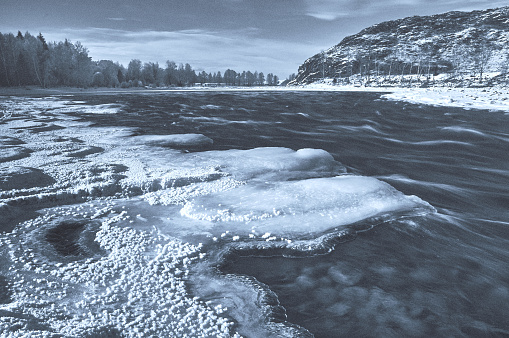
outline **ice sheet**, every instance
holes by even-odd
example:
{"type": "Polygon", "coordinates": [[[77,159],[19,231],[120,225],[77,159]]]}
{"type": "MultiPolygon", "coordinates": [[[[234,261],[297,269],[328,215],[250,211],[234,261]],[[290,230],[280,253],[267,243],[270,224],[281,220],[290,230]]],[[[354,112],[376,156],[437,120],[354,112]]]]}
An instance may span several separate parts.
{"type": "Polygon", "coordinates": [[[268,148],[258,148],[247,150],[214,151],[201,153],[189,158],[189,160],[216,166],[227,172],[235,178],[240,180],[281,181],[292,179],[300,179],[316,177],[331,176],[336,174],[345,172],[344,167],[334,160],[332,156],[324,150],[316,149],[300,149],[296,151],[286,148],[266,147],[268,148]]]}
{"type": "MultiPolygon", "coordinates": [[[[235,336],[232,322],[221,316],[221,307],[215,308],[189,295],[184,282],[189,276],[189,267],[200,259],[200,247],[184,243],[174,238],[162,237],[153,232],[140,231],[130,228],[120,228],[113,225],[115,218],[103,222],[63,217],[42,217],[26,223],[23,228],[17,229],[18,236],[0,239],[2,254],[5,259],[0,264],[0,270],[6,271],[6,263],[13,271],[7,275],[11,283],[8,290],[11,298],[7,304],[0,304],[0,334],[16,332],[20,336],[35,334],[43,336],[59,335],[72,336],[130,336],[229,337],[235,336]],[[66,236],[65,241],[56,237],[66,236]],[[4,248],[9,248],[7,256],[4,248]]],[[[101,212],[89,206],[88,211],[92,211],[101,212]]]]}

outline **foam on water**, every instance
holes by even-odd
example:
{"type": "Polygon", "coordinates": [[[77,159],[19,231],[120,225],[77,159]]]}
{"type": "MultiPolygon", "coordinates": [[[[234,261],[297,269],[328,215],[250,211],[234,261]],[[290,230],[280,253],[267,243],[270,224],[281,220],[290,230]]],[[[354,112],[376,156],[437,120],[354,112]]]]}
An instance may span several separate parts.
{"type": "Polygon", "coordinates": [[[351,175],[326,151],[317,149],[259,148],[244,150],[185,152],[188,147],[212,145],[212,140],[203,134],[148,135],[136,136],[136,128],[96,127],[72,117],[70,113],[109,113],[120,106],[90,106],[53,99],[23,99],[5,100],[1,106],[16,114],[2,120],[0,127],[6,149],[0,159],[0,172],[4,173],[0,186],[0,216],[12,226],[18,224],[13,231],[0,236],[2,257],[7,257],[0,264],[0,288],[8,291],[9,299],[3,298],[0,307],[0,333],[85,336],[115,335],[128,336],[233,336],[238,333],[263,337],[305,334],[305,330],[285,322],[277,312],[277,302],[269,290],[253,281],[219,275],[215,267],[225,252],[231,248],[242,250],[255,246],[259,248],[283,247],[305,251],[330,236],[341,236],[342,231],[358,231],[350,225],[366,222],[366,229],[375,224],[373,220],[432,212],[433,207],[414,196],[406,196],[389,185],[373,178],[351,175]],[[190,280],[202,288],[202,299],[193,297],[188,288],[190,280]],[[38,215],[26,221],[29,211],[38,215]],[[43,122],[51,114],[51,122],[43,122]],[[253,300],[266,299],[260,303],[253,300]]]}

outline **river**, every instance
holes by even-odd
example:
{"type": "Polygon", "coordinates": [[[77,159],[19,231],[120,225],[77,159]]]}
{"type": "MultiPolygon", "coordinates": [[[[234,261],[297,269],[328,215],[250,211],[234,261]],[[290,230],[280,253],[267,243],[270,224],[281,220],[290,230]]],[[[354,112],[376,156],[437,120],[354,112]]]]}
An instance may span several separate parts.
{"type": "Polygon", "coordinates": [[[71,94],[52,97],[0,97],[2,143],[7,152],[0,160],[4,180],[0,185],[0,214],[4,218],[0,270],[0,333],[34,333],[73,335],[200,335],[289,336],[342,337],[471,337],[509,335],[509,116],[499,112],[419,105],[386,100],[381,93],[281,91],[211,92],[165,91],[140,93],[71,94]],[[143,284],[159,295],[172,294],[171,298],[157,302],[143,284]]]}

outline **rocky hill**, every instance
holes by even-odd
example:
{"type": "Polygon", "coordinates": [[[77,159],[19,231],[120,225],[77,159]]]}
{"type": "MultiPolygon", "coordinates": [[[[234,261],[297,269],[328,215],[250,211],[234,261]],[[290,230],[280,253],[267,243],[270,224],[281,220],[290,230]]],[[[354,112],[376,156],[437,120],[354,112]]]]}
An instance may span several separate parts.
{"type": "Polygon", "coordinates": [[[340,43],[306,60],[300,67],[295,80],[289,84],[304,84],[320,81],[332,81],[336,83],[348,83],[375,84],[383,81],[388,82],[417,81],[421,82],[432,81],[439,78],[451,81],[463,81],[479,82],[500,81],[502,76],[506,80],[509,63],[509,7],[469,12],[452,12],[429,16],[417,16],[380,23],[365,29],[357,34],[344,38],[340,43]]]}

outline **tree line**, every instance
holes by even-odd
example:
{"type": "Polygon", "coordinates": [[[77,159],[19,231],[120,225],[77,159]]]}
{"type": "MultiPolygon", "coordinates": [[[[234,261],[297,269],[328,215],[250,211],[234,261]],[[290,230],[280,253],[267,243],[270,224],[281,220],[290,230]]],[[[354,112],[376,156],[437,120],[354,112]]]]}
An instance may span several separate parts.
{"type": "Polygon", "coordinates": [[[139,59],[134,59],[129,62],[127,68],[117,62],[109,60],[93,61],[88,54],[88,50],[79,42],[73,43],[66,39],[65,41],[48,43],[42,34],[34,36],[27,32],[23,35],[19,30],[16,36],[12,33],[4,34],[0,33],[0,87],[38,85],[45,87],[67,86],[74,87],[121,87],[125,88],[147,86],[151,87],[208,85],[221,86],[273,86],[279,84],[279,77],[271,73],[265,75],[261,72],[244,71],[240,72],[229,69],[224,72],[197,72],[188,64],[178,64],[168,60],[163,68],[156,62],[150,62],[142,63],[139,59]]]}
{"type": "Polygon", "coordinates": [[[278,77],[270,73],[265,76],[264,73],[256,71],[255,72],[247,71],[239,72],[229,69],[224,72],[224,76],[220,71],[214,73],[202,71],[197,73],[189,64],[177,64],[172,61],[167,61],[164,69],[157,63],[148,62],[142,65],[140,60],[135,59],[130,61],[126,71],[125,79],[126,83],[122,83],[121,86],[135,86],[148,85],[157,87],[164,86],[192,86],[198,84],[202,85],[229,86],[262,86],[266,85],[273,86],[278,85],[279,81],[278,77]]]}

